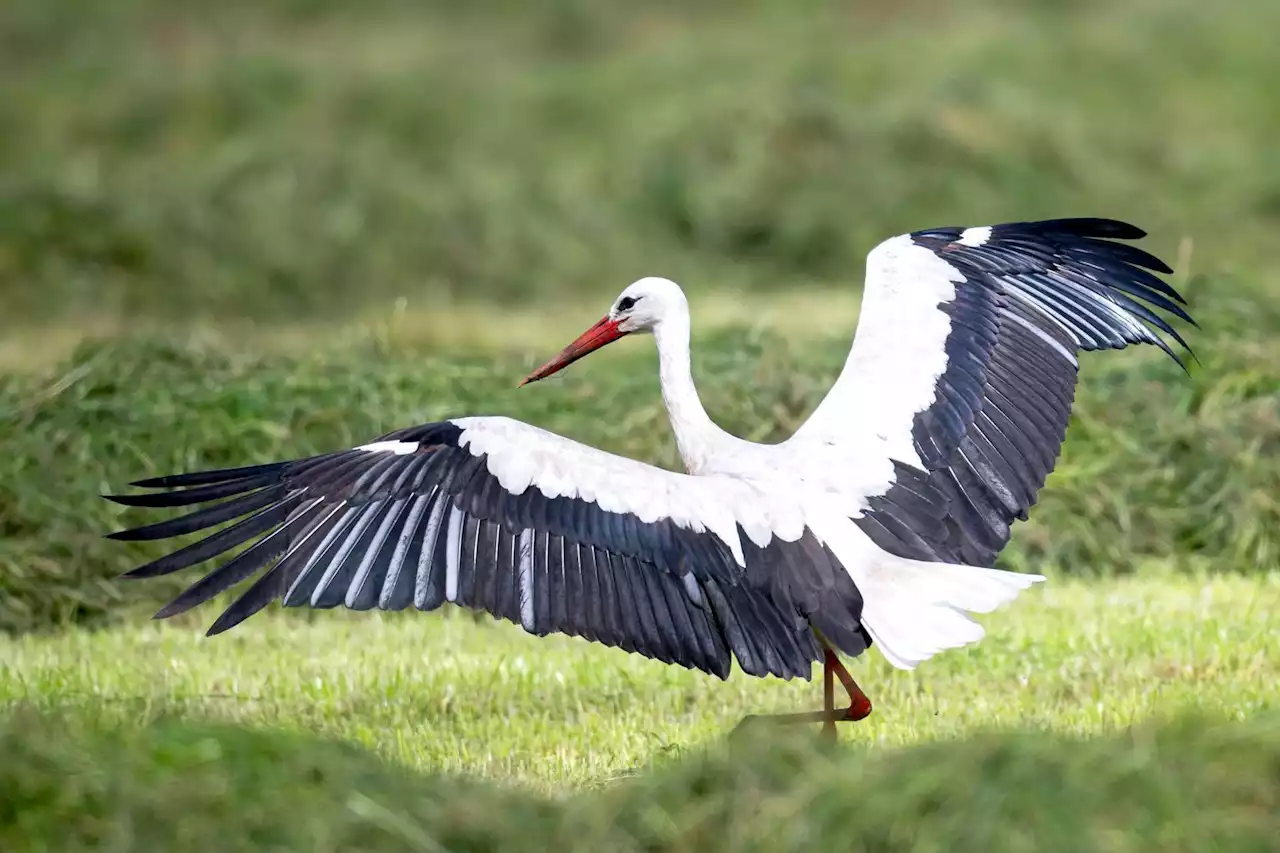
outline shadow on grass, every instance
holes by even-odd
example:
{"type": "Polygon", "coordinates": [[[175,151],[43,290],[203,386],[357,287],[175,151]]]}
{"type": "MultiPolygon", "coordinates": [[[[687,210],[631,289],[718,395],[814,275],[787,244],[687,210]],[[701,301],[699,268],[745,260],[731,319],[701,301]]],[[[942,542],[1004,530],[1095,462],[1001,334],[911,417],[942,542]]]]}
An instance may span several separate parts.
{"type": "Polygon", "coordinates": [[[143,728],[107,728],[82,710],[43,714],[21,707],[0,724],[0,850],[146,850],[447,851],[1049,850],[1268,850],[1280,835],[1280,714],[1233,722],[1196,716],[1151,725],[1087,742],[1027,732],[990,733],[969,740],[893,750],[822,749],[808,734],[780,734],[673,761],[619,782],[561,798],[445,775],[412,772],[354,747],[301,735],[186,722],[171,717],[143,728]]]}

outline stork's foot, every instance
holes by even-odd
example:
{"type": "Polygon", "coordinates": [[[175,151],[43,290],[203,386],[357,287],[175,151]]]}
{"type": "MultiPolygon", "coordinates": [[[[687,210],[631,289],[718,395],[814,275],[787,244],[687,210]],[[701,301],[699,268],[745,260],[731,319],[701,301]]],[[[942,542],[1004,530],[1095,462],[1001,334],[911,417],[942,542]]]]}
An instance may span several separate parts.
{"type": "Polygon", "coordinates": [[[819,711],[764,715],[746,715],[734,728],[735,733],[752,723],[790,724],[823,723],[824,732],[835,733],[835,722],[854,722],[862,720],[869,716],[873,710],[871,704],[868,700],[859,705],[831,711],[819,711]]]}
{"type": "Polygon", "coordinates": [[[839,660],[834,650],[824,645],[824,711],[769,715],[747,715],[732,730],[731,736],[735,736],[750,723],[765,722],[780,724],[798,724],[818,722],[823,723],[822,734],[833,742],[836,738],[836,722],[860,722],[872,713],[872,703],[839,660]],[[834,709],[834,678],[839,679],[847,691],[850,703],[849,707],[842,709],[834,709]]]}

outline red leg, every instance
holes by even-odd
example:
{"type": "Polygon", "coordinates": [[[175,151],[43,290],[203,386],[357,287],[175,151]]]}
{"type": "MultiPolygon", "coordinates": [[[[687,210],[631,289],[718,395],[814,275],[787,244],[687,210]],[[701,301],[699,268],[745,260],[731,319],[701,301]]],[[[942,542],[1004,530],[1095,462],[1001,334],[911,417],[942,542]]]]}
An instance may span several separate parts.
{"type": "Polygon", "coordinates": [[[826,666],[830,668],[840,680],[849,695],[850,705],[844,712],[843,719],[849,721],[858,721],[864,719],[872,713],[872,703],[839,659],[833,650],[826,648],[825,652],[826,666]]]}
{"type": "Polygon", "coordinates": [[[739,727],[752,720],[765,720],[777,723],[796,723],[819,722],[823,723],[823,734],[829,737],[835,737],[835,722],[863,720],[872,713],[872,703],[839,659],[835,651],[823,642],[824,684],[824,707],[823,711],[770,715],[750,715],[739,722],[739,727]],[[837,710],[834,706],[834,678],[838,678],[848,694],[850,703],[849,707],[837,710]]]}
{"type": "Polygon", "coordinates": [[[835,724],[837,717],[834,706],[834,674],[832,664],[834,657],[832,652],[826,650],[824,656],[824,709],[823,734],[833,740],[837,734],[835,724]]]}

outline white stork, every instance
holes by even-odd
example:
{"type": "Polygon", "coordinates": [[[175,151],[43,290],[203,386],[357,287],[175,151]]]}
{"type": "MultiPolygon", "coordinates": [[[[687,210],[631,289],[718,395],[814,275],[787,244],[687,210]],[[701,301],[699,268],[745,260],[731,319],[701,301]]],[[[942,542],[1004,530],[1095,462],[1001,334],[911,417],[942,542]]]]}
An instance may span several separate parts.
{"type": "Polygon", "coordinates": [[[887,240],[870,252],[859,328],[843,370],[828,396],[790,439],[771,446],[748,442],[720,430],[702,407],[689,370],[690,317],[684,293],[669,279],[643,278],[624,289],[603,318],[524,382],[539,380],[626,334],[651,332],[658,348],[662,394],[686,473],[675,473],[589,447],[507,417],[465,417],[398,430],[360,447],[284,462],[147,479],[132,485],[176,490],[110,497],[128,506],[177,507],[221,501],[177,518],[112,534],[122,540],[159,540],[241,520],[125,575],[134,578],[167,575],[248,544],[164,607],[156,618],[180,614],[266,569],[208,630],[217,635],[282,597],[285,607],[433,610],[448,602],[514,622],[532,634],[565,633],[727,678],[733,657],[748,675],[810,678],[812,663],[823,659],[826,708],[789,718],[833,721],[865,718],[872,705],[835,655],[857,656],[874,644],[893,666],[909,670],[942,650],[976,642],[985,632],[966,612],[986,613],[1044,578],[990,568],[1052,469],[1069,419],[1080,351],[1153,343],[1180,361],[1157,330],[1187,348],[1179,334],[1143,302],[1190,322],[1177,291],[1149,271],[1172,272],[1161,260],[1120,240],[1146,236],[1138,227],[1107,219],[1066,219],[920,231],[887,240]],[[833,709],[832,675],[839,676],[850,696],[848,709],[833,709]]]}

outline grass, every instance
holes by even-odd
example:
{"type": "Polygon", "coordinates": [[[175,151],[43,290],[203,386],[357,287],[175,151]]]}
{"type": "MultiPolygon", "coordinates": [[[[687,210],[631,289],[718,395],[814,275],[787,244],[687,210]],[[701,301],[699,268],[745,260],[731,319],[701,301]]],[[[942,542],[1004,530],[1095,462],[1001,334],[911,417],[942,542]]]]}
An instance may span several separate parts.
{"type": "Polygon", "coordinates": [[[849,346],[865,252],[885,236],[931,225],[1093,214],[1133,219],[1153,231],[1147,247],[1172,260],[1201,328],[1188,334],[1202,362],[1189,381],[1153,354],[1090,357],[1064,455],[1029,524],[1020,525],[1005,560],[1016,569],[1105,576],[1162,564],[1193,572],[1269,572],[1280,568],[1280,286],[1272,244],[1280,208],[1274,140],[1280,131],[1280,60],[1268,36],[1280,23],[1271,0],[1246,0],[1221,9],[1191,0],[1019,5],[987,0],[945,10],[914,3],[626,3],[441,3],[233,2],[211,7],[154,0],[13,1],[0,8],[0,573],[0,630],[23,631],[126,615],[173,588],[125,589],[110,579],[148,553],[98,540],[125,519],[95,496],[153,471],[250,462],[332,448],[425,418],[503,412],[663,465],[675,463],[642,347],[580,367],[565,381],[514,394],[513,379],[597,315],[625,282],[655,272],[679,279],[694,296],[697,372],[714,416],[739,436],[772,441],[795,427],[823,394],[849,346]]]}
{"type": "MultiPolygon", "coordinates": [[[[610,295],[602,289],[598,299],[524,307],[478,303],[455,303],[426,310],[398,302],[391,306],[375,306],[352,317],[264,323],[232,319],[197,321],[180,326],[181,337],[206,349],[233,351],[263,359],[278,358],[297,359],[321,351],[329,355],[366,351],[456,353],[472,355],[534,357],[558,350],[608,309],[610,295]]],[[[785,292],[751,294],[751,298],[726,290],[697,294],[691,309],[699,319],[699,331],[736,332],[762,327],[775,333],[798,337],[814,334],[816,324],[821,332],[855,328],[860,302],[857,293],[840,294],[829,289],[799,288],[785,292]]],[[[99,318],[76,322],[34,323],[14,330],[0,342],[0,373],[37,378],[75,370],[75,364],[67,365],[82,345],[153,339],[175,341],[173,322],[141,317],[130,321],[106,314],[99,318]]]]}
{"type": "Polygon", "coordinates": [[[0,706],[0,850],[232,850],[918,850],[1271,850],[1280,832],[1280,698],[1272,615],[1280,603],[1280,282],[1273,249],[1280,211],[1279,5],[1261,0],[1214,6],[1191,0],[939,4],[867,2],[445,2],[13,0],[0,5],[0,706]],[[764,442],[786,436],[818,402],[848,350],[865,253],[882,238],[916,228],[1074,215],[1128,218],[1153,232],[1145,247],[1171,260],[1201,327],[1189,335],[1201,361],[1187,378],[1153,352],[1089,357],[1059,467],[1002,558],[1007,567],[1049,573],[1052,582],[990,619],[987,641],[903,675],[871,655],[855,664],[878,709],[834,754],[782,735],[723,745],[725,731],[743,712],[814,707],[819,687],[734,677],[727,684],[568,639],[541,640],[465,615],[262,617],[213,642],[198,636],[211,614],[165,627],[144,621],[174,583],[122,584],[113,578],[156,551],[100,539],[132,519],[97,496],[150,473],[278,459],[358,443],[391,428],[451,415],[505,413],[657,464],[675,465],[646,345],[625,343],[553,381],[516,393],[513,382],[596,316],[624,283],[651,273],[680,280],[695,306],[695,369],[712,415],[733,433],[764,442]]]}
{"type": "MultiPolygon", "coordinates": [[[[135,725],[172,717],[323,736],[360,745],[401,766],[523,781],[543,790],[588,786],[645,768],[653,757],[699,749],[723,738],[745,713],[819,708],[821,689],[817,683],[751,679],[736,673],[726,682],[568,638],[535,639],[510,624],[473,620],[454,610],[451,616],[320,616],[309,623],[269,616],[252,620],[227,636],[207,641],[192,621],[177,627],[141,621],[109,629],[0,640],[0,704],[52,710],[76,706],[104,723],[135,725]]],[[[962,739],[991,728],[1032,729],[1082,737],[1115,733],[1144,720],[1192,712],[1241,721],[1280,707],[1280,640],[1268,626],[1280,602],[1280,575],[1212,580],[1163,577],[1110,582],[1063,582],[1027,593],[1013,606],[984,619],[990,634],[978,647],[941,656],[912,673],[894,672],[873,651],[852,669],[876,704],[876,713],[845,733],[848,742],[886,747],[962,739]]]]}
{"type": "Polygon", "coordinates": [[[203,847],[216,837],[218,850],[405,851],[720,851],[850,850],[854,853],[957,850],[1010,851],[1265,851],[1273,848],[1280,802],[1280,720],[1274,712],[1241,723],[1197,715],[1089,740],[1010,732],[908,749],[818,751],[808,739],[780,735],[771,740],[719,749],[603,791],[552,799],[439,773],[414,773],[318,737],[167,720],[149,727],[120,726],[77,713],[35,714],[28,711],[0,722],[0,748],[9,759],[0,767],[0,842],[11,851],[122,851],[203,847]]]}
{"type": "Polygon", "coordinates": [[[743,712],[813,706],[816,686],[733,677],[725,683],[570,639],[532,639],[513,626],[438,615],[410,618],[326,614],[307,626],[267,614],[212,642],[185,626],[145,624],[0,641],[0,845],[11,851],[179,849],[217,840],[219,850],[410,851],[776,851],[797,850],[1186,851],[1271,849],[1280,813],[1280,654],[1268,620],[1280,602],[1280,575],[1245,579],[1155,578],[1051,585],[986,619],[991,634],[981,646],[941,656],[912,674],[893,672],[872,653],[854,668],[877,702],[876,714],[846,731],[841,750],[820,750],[807,732],[724,738],[743,712]]]}
{"type": "MultiPolygon", "coordinates": [[[[602,447],[670,467],[679,466],[657,390],[651,342],[631,339],[570,370],[563,379],[516,391],[515,382],[560,343],[538,350],[441,347],[387,327],[344,344],[328,338],[308,352],[290,352],[225,336],[193,340],[143,337],[83,347],[57,369],[0,376],[0,629],[22,631],[133,616],[177,591],[172,579],[133,585],[114,579],[159,550],[104,540],[101,534],[134,523],[139,517],[99,498],[149,474],[283,459],[355,445],[400,426],[467,414],[508,414],[602,447]]],[[[1274,341],[1232,340],[1226,328],[1211,328],[1200,366],[1188,377],[1156,351],[1089,356],[1063,455],[1028,523],[1020,524],[1002,559],[1008,567],[1060,575],[1125,575],[1155,564],[1191,572],[1264,573],[1280,569],[1280,398],[1280,353],[1274,341]]],[[[711,414],[727,429],[750,440],[774,441],[792,432],[825,393],[848,348],[847,327],[791,337],[785,328],[761,324],[698,331],[695,371],[711,414]]]]}
{"type": "Polygon", "coordinates": [[[928,3],[753,2],[592,4],[573,0],[539,4],[382,1],[355,9],[334,0],[206,5],[154,0],[11,0],[0,14],[0,325],[15,332],[34,324],[333,319],[355,312],[389,312],[399,299],[425,313],[456,303],[564,304],[650,273],[671,276],[700,292],[856,286],[864,253],[886,236],[921,227],[1068,215],[1111,215],[1140,222],[1156,235],[1155,248],[1199,272],[1236,275],[1250,298],[1277,287],[1271,244],[1280,206],[1274,139],[1280,126],[1279,61],[1269,36],[1280,24],[1271,0],[1246,0],[1219,8],[1192,0],[1072,4],[986,0],[944,9],[928,3]]]}

